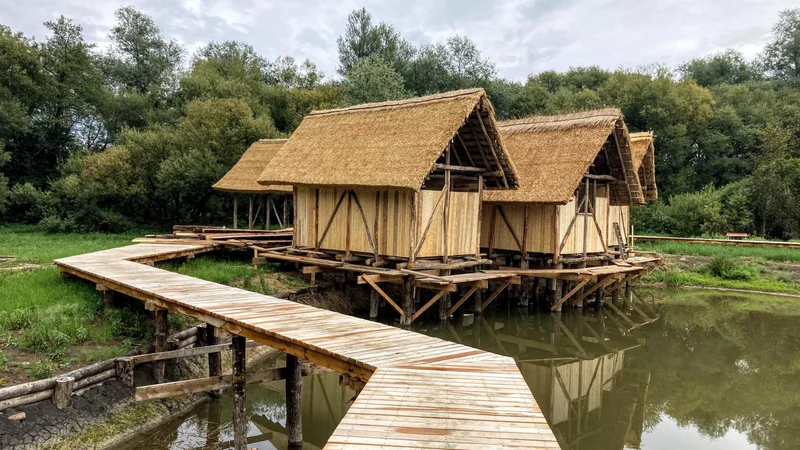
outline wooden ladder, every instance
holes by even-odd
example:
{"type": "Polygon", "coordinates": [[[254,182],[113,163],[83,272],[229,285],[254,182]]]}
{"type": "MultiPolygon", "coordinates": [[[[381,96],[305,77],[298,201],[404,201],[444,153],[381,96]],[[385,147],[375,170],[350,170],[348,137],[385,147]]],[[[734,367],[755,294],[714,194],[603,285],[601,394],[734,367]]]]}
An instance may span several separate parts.
{"type": "Polygon", "coordinates": [[[628,259],[627,250],[627,245],[624,241],[622,235],[620,226],[618,222],[614,222],[613,225],[616,236],[618,243],[618,247],[620,255],[622,259],[628,259]]]}

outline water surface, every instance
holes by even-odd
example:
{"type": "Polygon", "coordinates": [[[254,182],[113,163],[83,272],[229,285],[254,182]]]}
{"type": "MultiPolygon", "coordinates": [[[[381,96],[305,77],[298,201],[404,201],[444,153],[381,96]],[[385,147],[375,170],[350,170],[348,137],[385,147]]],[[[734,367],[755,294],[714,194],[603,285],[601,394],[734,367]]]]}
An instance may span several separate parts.
{"type": "MultiPolygon", "coordinates": [[[[521,310],[510,301],[499,301],[482,316],[464,315],[444,324],[432,319],[415,324],[414,331],[513,357],[564,449],[584,450],[661,449],[743,450],[748,449],[800,449],[800,305],[799,299],[685,290],[638,290],[642,301],[616,312],[607,308],[601,315],[590,308],[557,315],[521,310]]],[[[232,440],[231,411],[232,400],[228,394],[221,399],[209,402],[158,429],[126,444],[119,449],[228,449],[232,440]]],[[[354,392],[338,385],[338,375],[330,373],[305,378],[303,393],[304,435],[307,449],[322,448],[347,410],[354,392]]],[[[281,382],[247,386],[250,448],[285,449],[285,400],[281,382]]]]}

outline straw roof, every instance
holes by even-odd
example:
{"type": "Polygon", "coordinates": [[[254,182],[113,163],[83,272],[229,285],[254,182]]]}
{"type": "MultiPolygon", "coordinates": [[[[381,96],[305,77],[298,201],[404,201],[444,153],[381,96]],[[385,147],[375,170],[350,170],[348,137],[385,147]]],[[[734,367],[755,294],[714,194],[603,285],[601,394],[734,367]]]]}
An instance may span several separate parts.
{"type": "Polygon", "coordinates": [[[244,153],[236,164],[213,186],[214,190],[241,193],[290,193],[294,190],[290,186],[280,185],[262,185],[257,182],[259,176],[285,143],[287,139],[263,139],[253,143],[244,153]]]}
{"type": "Polygon", "coordinates": [[[318,186],[367,187],[419,190],[449,144],[465,157],[473,154],[476,165],[498,174],[485,176],[487,189],[517,187],[515,171],[497,133],[493,109],[483,89],[470,89],[405,100],[366,104],[347,108],[312,112],[307,115],[282,149],[260,176],[258,183],[318,186]],[[489,154],[487,168],[481,156],[489,154]]]}
{"type": "Polygon", "coordinates": [[[512,191],[485,192],[485,201],[565,204],[571,200],[578,185],[593,163],[602,158],[603,163],[619,181],[612,183],[612,203],[623,204],[643,201],[643,196],[630,153],[627,130],[620,110],[616,107],[570,114],[550,116],[536,116],[515,120],[504,121],[499,123],[502,138],[517,168],[520,181],[520,189],[512,191]],[[605,148],[610,151],[600,153],[605,148]]]}
{"type": "Polygon", "coordinates": [[[654,136],[652,131],[647,132],[631,133],[630,136],[632,154],[638,175],[647,200],[656,200],[658,197],[655,175],[654,136]]]}

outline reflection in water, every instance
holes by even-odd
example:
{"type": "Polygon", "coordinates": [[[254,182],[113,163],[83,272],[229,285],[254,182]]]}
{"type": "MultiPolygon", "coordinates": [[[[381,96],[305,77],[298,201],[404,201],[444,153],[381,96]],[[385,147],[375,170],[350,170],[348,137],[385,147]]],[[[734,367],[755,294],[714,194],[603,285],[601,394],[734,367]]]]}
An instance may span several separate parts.
{"type": "MultiPolygon", "coordinates": [[[[602,314],[592,311],[569,311],[560,316],[524,311],[500,302],[482,316],[465,315],[446,323],[425,320],[415,324],[414,331],[514,357],[564,450],[672,449],[788,450],[800,448],[800,334],[796,333],[800,312],[795,299],[719,294],[705,291],[640,291],[643,297],[666,297],[666,301],[628,306],[621,314],[608,308],[602,314]]],[[[187,415],[120,449],[226,449],[232,439],[231,414],[232,398],[228,397],[200,406],[187,415]]],[[[307,449],[322,448],[344,415],[354,392],[339,386],[336,373],[305,377],[303,389],[303,422],[307,449]]],[[[248,386],[247,396],[250,418],[250,449],[287,449],[285,430],[285,402],[282,382],[248,386]]]]}

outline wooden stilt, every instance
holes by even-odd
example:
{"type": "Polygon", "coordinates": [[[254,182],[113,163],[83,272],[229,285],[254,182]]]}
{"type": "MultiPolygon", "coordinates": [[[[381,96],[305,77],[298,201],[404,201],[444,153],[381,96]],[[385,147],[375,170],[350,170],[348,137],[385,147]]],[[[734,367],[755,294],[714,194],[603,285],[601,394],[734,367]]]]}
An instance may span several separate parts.
{"type": "MultiPolygon", "coordinates": [[[[208,354],[208,373],[209,377],[216,377],[221,375],[221,353],[219,352],[208,354]]],[[[215,345],[218,343],[215,331],[215,327],[207,323],[204,332],[206,345],[211,346],[215,345]]],[[[220,390],[209,391],[209,395],[215,398],[220,398],[222,394],[220,390]]]]}
{"type": "Polygon", "coordinates": [[[267,230],[270,228],[270,214],[271,214],[269,206],[269,194],[264,195],[264,207],[265,211],[264,220],[264,229],[267,230]]]}
{"type": "MultiPolygon", "coordinates": [[[[439,301],[439,321],[447,321],[449,317],[448,312],[451,307],[451,297],[449,293],[450,292],[446,292],[439,301]]],[[[451,271],[449,270],[440,270],[440,276],[446,276],[450,275],[451,271]]]]}
{"type": "Polygon", "coordinates": [[[233,375],[233,385],[232,383],[234,397],[233,414],[234,442],[234,450],[247,450],[247,440],[248,422],[246,412],[245,390],[246,384],[246,338],[239,336],[232,337],[233,375]]]}
{"type": "Polygon", "coordinates": [[[377,319],[379,311],[379,296],[378,292],[373,289],[370,292],[370,309],[369,318],[375,320],[373,319],[377,319]]]}
{"type": "Polygon", "coordinates": [[[271,207],[273,203],[272,200],[272,195],[267,193],[266,198],[266,229],[270,229],[271,223],[271,207]]]}
{"type": "Polygon", "coordinates": [[[404,315],[401,320],[401,325],[410,325],[412,317],[414,313],[414,301],[415,281],[416,277],[412,275],[404,277],[403,288],[403,302],[402,306],[404,315]]]}
{"type": "Polygon", "coordinates": [[[238,200],[236,194],[233,194],[233,224],[232,228],[237,230],[238,226],[238,219],[237,215],[238,211],[238,200]]]}
{"type": "MultiPolygon", "coordinates": [[[[157,353],[167,351],[167,337],[168,311],[164,309],[155,310],[155,334],[154,351],[157,353]]],[[[165,368],[164,361],[156,361],[153,366],[153,371],[154,380],[158,383],[163,383],[165,380],[165,368]]]]}
{"type": "Polygon", "coordinates": [[[474,302],[474,314],[481,315],[483,311],[483,294],[486,289],[479,289],[473,294],[474,302]]]}
{"type": "Polygon", "coordinates": [[[253,228],[253,196],[251,195],[249,196],[248,217],[248,230],[252,230],[253,228]]]}
{"type": "Polygon", "coordinates": [[[294,449],[302,448],[303,442],[302,417],[302,372],[301,359],[287,353],[286,358],[286,379],[285,383],[286,399],[286,425],[289,448],[294,449]]]}
{"type": "Polygon", "coordinates": [[[288,195],[283,195],[283,219],[282,221],[283,227],[288,227],[289,221],[289,216],[288,195]]]}

